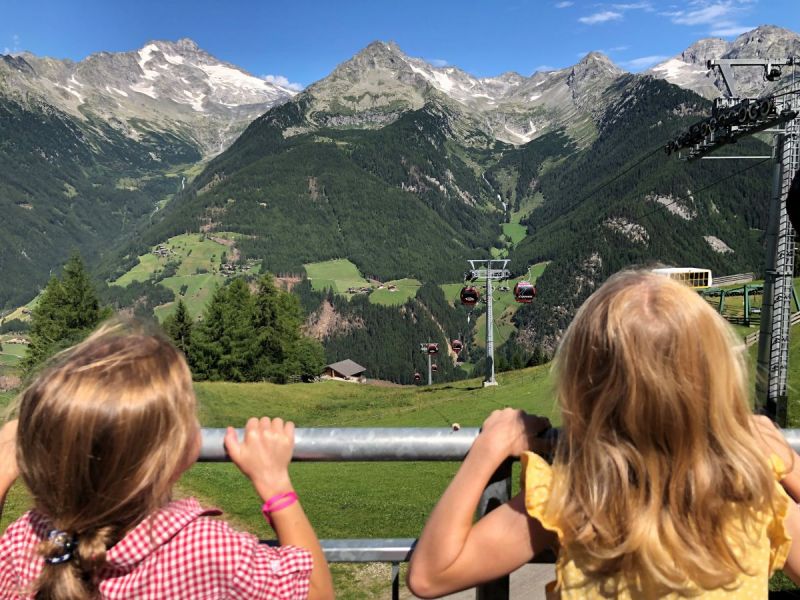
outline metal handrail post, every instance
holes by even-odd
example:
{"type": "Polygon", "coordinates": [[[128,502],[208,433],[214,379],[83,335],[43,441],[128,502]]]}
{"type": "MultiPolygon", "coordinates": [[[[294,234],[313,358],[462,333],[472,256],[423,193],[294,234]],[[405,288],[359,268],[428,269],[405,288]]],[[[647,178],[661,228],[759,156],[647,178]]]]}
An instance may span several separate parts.
{"type": "MultiPolygon", "coordinates": [[[[512,460],[506,460],[493,475],[483,492],[477,510],[479,518],[484,516],[496,508],[509,501],[511,496],[511,478],[512,460]]],[[[476,587],[476,600],[508,600],[510,593],[510,576],[506,575],[495,580],[476,587]]]]}

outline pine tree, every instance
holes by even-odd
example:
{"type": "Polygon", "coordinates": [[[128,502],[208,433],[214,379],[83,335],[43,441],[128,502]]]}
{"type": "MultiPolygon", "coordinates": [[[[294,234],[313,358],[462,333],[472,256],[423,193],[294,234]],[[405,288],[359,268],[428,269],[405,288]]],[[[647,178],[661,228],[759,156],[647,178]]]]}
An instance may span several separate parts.
{"type": "Polygon", "coordinates": [[[87,336],[102,320],[110,315],[110,311],[101,309],[97,295],[79,255],[73,254],[64,267],[61,279],[54,277],[49,281],[31,315],[30,343],[22,366],[26,374],[30,374],[48,358],[60,350],[75,344],[87,336]]]}
{"type": "Polygon", "coordinates": [[[182,299],[179,299],[175,312],[167,317],[164,321],[163,326],[164,330],[174,342],[176,346],[183,352],[185,356],[189,357],[190,353],[192,332],[192,324],[191,317],[185,304],[182,299]]]}

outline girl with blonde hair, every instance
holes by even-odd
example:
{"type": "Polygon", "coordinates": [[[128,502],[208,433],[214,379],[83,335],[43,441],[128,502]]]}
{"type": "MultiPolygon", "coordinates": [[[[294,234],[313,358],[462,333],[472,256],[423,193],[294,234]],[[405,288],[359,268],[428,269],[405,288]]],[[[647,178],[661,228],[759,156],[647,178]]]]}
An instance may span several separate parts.
{"type": "Polygon", "coordinates": [[[190,372],[182,354],[165,338],[126,326],[114,325],[103,327],[84,342],[62,354],[23,392],[18,405],[19,418],[0,429],[0,502],[19,473],[31,494],[34,508],[9,526],[0,539],[0,598],[34,598],[38,600],[66,600],[152,598],[329,598],[333,595],[330,574],[318,541],[297,499],[287,472],[292,453],[294,424],[277,419],[249,419],[242,442],[230,427],[225,442],[232,460],[251,481],[265,503],[263,510],[282,545],[276,548],[260,544],[255,536],[235,531],[223,521],[211,518],[220,512],[202,508],[195,499],[170,500],[173,486],[181,474],[198,458],[200,433],[190,372]]]}
{"type": "Polygon", "coordinates": [[[556,389],[563,425],[554,447],[546,441],[549,421],[507,408],[489,416],[462,466],[431,515],[413,554],[408,576],[409,587],[425,599],[482,583],[512,572],[548,548],[557,553],[556,580],[547,587],[548,597],[573,598],[767,598],[769,576],[780,567],[795,581],[800,583],[800,541],[800,511],[786,494],[800,495],[800,463],[770,421],[751,415],[744,346],[723,319],[696,292],[665,277],[644,271],[628,271],[613,276],[584,303],[564,336],[555,361],[556,389]],[[502,461],[519,456],[522,462],[523,491],[473,525],[472,518],[483,488],[502,461]],[[541,457],[553,454],[552,467],[541,457]]]}

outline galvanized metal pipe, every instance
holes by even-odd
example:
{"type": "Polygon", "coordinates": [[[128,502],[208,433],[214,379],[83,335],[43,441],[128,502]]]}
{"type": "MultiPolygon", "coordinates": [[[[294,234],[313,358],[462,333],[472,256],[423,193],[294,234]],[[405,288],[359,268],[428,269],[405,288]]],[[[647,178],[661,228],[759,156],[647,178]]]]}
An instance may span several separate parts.
{"type": "MultiPolygon", "coordinates": [[[[449,428],[297,428],[295,434],[293,461],[459,461],[463,459],[479,432],[478,428],[463,428],[456,430],[449,428]]],[[[224,448],[225,429],[203,429],[201,451],[199,460],[205,462],[221,462],[229,460],[224,448]]],[[[238,432],[241,439],[242,433],[241,428],[238,432]]]]}
{"type": "MultiPolygon", "coordinates": [[[[459,461],[463,459],[479,432],[478,428],[462,428],[457,431],[447,428],[301,428],[297,428],[293,461],[341,462],[356,461],[459,461]]],[[[229,460],[224,448],[225,429],[203,428],[202,433],[202,446],[199,460],[203,462],[224,462],[229,460]]],[[[783,429],[782,433],[792,447],[800,453],[800,429],[783,429]]],[[[241,428],[238,432],[241,438],[242,432],[241,428]]]]}

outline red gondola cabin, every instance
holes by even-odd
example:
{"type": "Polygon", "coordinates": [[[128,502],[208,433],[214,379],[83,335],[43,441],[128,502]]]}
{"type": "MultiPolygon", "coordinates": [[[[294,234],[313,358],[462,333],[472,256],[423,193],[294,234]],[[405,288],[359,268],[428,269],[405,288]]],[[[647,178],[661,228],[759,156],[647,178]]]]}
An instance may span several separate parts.
{"type": "Polygon", "coordinates": [[[451,345],[452,349],[455,353],[460,353],[463,348],[463,343],[459,340],[456,339],[451,341],[451,345]]]}
{"type": "Polygon", "coordinates": [[[431,365],[431,370],[432,372],[436,372],[438,371],[438,367],[435,363],[431,365]]]}
{"type": "Polygon", "coordinates": [[[415,372],[417,373],[414,373],[414,381],[417,382],[421,381],[421,375],[419,372],[415,372]]]}
{"type": "Polygon", "coordinates": [[[515,286],[513,290],[515,301],[519,303],[531,303],[536,295],[536,289],[534,285],[526,281],[520,281],[515,286]]]}
{"type": "Polygon", "coordinates": [[[431,344],[427,344],[427,353],[430,354],[437,354],[439,351],[438,343],[429,343],[431,344]]]}
{"type": "Polygon", "coordinates": [[[461,303],[467,306],[473,306],[477,304],[480,298],[480,292],[476,287],[472,286],[467,286],[461,289],[460,295],[461,303]]]}

